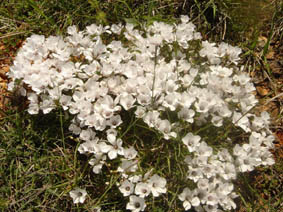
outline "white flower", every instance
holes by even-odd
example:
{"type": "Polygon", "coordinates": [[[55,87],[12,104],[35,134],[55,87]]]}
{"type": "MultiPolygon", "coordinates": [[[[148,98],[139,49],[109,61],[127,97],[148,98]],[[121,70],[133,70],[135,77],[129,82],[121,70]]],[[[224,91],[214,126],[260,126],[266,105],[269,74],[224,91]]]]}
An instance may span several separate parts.
{"type": "Polygon", "coordinates": [[[183,108],[178,112],[178,118],[183,119],[189,123],[193,123],[194,121],[193,116],[195,115],[195,111],[191,109],[183,108]]]}
{"type": "Polygon", "coordinates": [[[123,150],[124,154],[124,156],[125,158],[130,160],[136,158],[138,152],[135,150],[133,146],[129,147],[131,148],[124,148],[124,152],[123,150]]]}
{"type": "Polygon", "coordinates": [[[73,133],[77,135],[79,135],[81,131],[81,128],[78,126],[72,123],[69,127],[68,129],[73,133]]]}
{"type": "Polygon", "coordinates": [[[207,57],[210,63],[213,64],[219,64],[220,60],[218,57],[218,55],[217,51],[218,51],[217,47],[215,47],[215,43],[210,43],[207,41],[203,41],[202,43],[202,47],[203,47],[200,51],[199,53],[201,57],[207,57]]]}
{"type": "MultiPolygon", "coordinates": [[[[99,163],[95,165],[94,164],[92,171],[96,174],[102,173],[101,172],[102,168],[104,163],[99,163]]],[[[91,160],[90,163],[92,162],[91,160]]]]}
{"type": "Polygon", "coordinates": [[[92,212],[101,212],[101,207],[95,207],[92,212]]]}
{"type": "Polygon", "coordinates": [[[135,196],[136,195],[131,195],[130,198],[130,202],[127,204],[126,209],[131,210],[133,212],[135,212],[144,211],[144,210],[146,207],[145,200],[143,198],[135,196]]]}
{"type": "Polygon", "coordinates": [[[187,92],[183,92],[180,97],[179,102],[180,105],[184,107],[182,108],[190,108],[192,104],[195,100],[197,98],[193,97],[195,96],[187,92]]]}
{"type": "Polygon", "coordinates": [[[149,195],[150,193],[150,188],[148,184],[146,183],[140,182],[136,184],[135,190],[135,194],[143,198],[149,195]]]}
{"type": "Polygon", "coordinates": [[[128,177],[128,180],[133,183],[137,183],[141,181],[142,181],[142,175],[130,175],[132,176],[128,177]]]}
{"type": "Polygon", "coordinates": [[[196,182],[200,179],[203,178],[203,174],[200,168],[194,168],[190,167],[190,169],[189,169],[187,177],[195,182],[196,182]]]}
{"type": "Polygon", "coordinates": [[[156,174],[155,174],[148,180],[148,184],[152,193],[154,197],[158,197],[160,194],[165,193],[166,193],[167,190],[165,186],[166,186],[166,179],[161,177],[156,174]]]}
{"type": "Polygon", "coordinates": [[[249,78],[248,74],[242,72],[240,75],[235,75],[233,78],[233,80],[238,82],[241,84],[239,85],[244,85],[248,83],[250,80],[250,76],[249,78]]]}
{"type": "Polygon", "coordinates": [[[134,184],[131,182],[127,180],[126,180],[122,182],[120,187],[119,188],[119,189],[123,195],[124,196],[128,196],[132,194],[134,190],[134,184]]]}
{"type": "Polygon", "coordinates": [[[242,128],[245,132],[249,132],[251,131],[250,128],[250,123],[248,118],[247,115],[243,115],[239,113],[235,112],[234,112],[232,120],[234,124],[242,128]]]}
{"type": "Polygon", "coordinates": [[[233,190],[234,187],[232,183],[222,183],[220,184],[219,184],[217,189],[216,190],[217,196],[221,197],[222,196],[224,195],[225,196],[229,195],[233,190]]]}
{"type": "Polygon", "coordinates": [[[85,125],[90,126],[88,127],[93,127],[97,130],[102,131],[106,128],[106,122],[105,118],[104,118],[100,115],[96,113],[95,114],[89,115],[87,115],[84,121],[85,121],[85,125]]]}
{"type": "Polygon", "coordinates": [[[254,170],[254,168],[256,164],[256,159],[251,157],[249,156],[251,155],[244,154],[246,155],[241,155],[241,157],[237,157],[236,161],[235,162],[235,163],[241,173],[242,172],[250,171],[254,170]]]}
{"type": "Polygon", "coordinates": [[[202,167],[201,168],[203,174],[208,178],[210,178],[216,175],[217,172],[216,167],[210,164],[207,164],[202,167]]]}
{"type": "Polygon", "coordinates": [[[151,96],[150,95],[140,94],[137,96],[137,99],[138,103],[145,106],[145,105],[149,105],[151,102],[151,96]]]}
{"type": "Polygon", "coordinates": [[[70,195],[73,200],[73,201],[75,204],[79,203],[83,203],[85,201],[87,193],[85,189],[76,188],[76,189],[69,192],[70,195]]]}
{"type": "Polygon", "coordinates": [[[183,143],[185,144],[190,152],[194,152],[196,149],[200,144],[201,137],[197,135],[196,136],[191,133],[189,133],[184,137],[182,139],[183,143]]]}
{"type": "Polygon", "coordinates": [[[132,95],[125,93],[121,95],[120,98],[120,103],[123,107],[125,110],[129,110],[132,106],[133,107],[134,104],[136,100],[134,99],[132,95]]]}
{"type": "Polygon", "coordinates": [[[185,76],[181,79],[184,87],[189,87],[193,81],[194,79],[194,77],[188,74],[185,74],[187,75],[183,75],[185,76]]]}
{"type": "Polygon", "coordinates": [[[71,96],[63,95],[59,98],[61,99],[59,100],[64,110],[67,110],[68,109],[71,102],[72,97],[71,96]]]}
{"type": "Polygon", "coordinates": [[[164,108],[165,107],[168,107],[171,111],[175,111],[177,106],[178,100],[178,95],[175,91],[174,93],[169,93],[169,94],[165,96],[163,103],[164,108]]]}
{"type": "Polygon", "coordinates": [[[185,210],[189,210],[192,206],[196,207],[197,206],[200,204],[200,200],[199,199],[196,195],[196,192],[195,191],[191,191],[189,188],[185,188],[183,191],[178,197],[182,202],[183,200],[183,206],[185,210]]]}
{"type": "Polygon", "coordinates": [[[100,35],[103,31],[104,33],[104,29],[102,25],[97,26],[96,24],[92,24],[92,25],[86,27],[86,32],[90,35],[96,35],[94,34],[100,35]]]}
{"type": "Polygon", "coordinates": [[[218,156],[219,160],[227,162],[233,162],[233,158],[229,152],[228,149],[223,148],[222,150],[218,152],[218,156]]]}
{"type": "Polygon", "coordinates": [[[136,161],[130,160],[122,160],[122,162],[120,166],[118,167],[117,171],[120,172],[125,173],[130,172],[134,172],[138,169],[137,162],[139,161],[135,160],[136,161]]]}
{"type": "Polygon", "coordinates": [[[254,116],[254,118],[252,122],[252,126],[257,130],[261,129],[268,126],[270,121],[270,117],[268,113],[264,111],[265,112],[262,112],[260,117],[254,116]]]}
{"type": "Polygon", "coordinates": [[[226,163],[224,164],[223,165],[223,173],[221,175],[222,178],[226,180],[235,179],[236,179],[236,169],[234,164],[232,163],[226,163]]]}
{"type": "Polygon", "coordinates": [[[111,136],[109,135],[116,137],[117,137],[118,133],[116,129],[111,128],[107,130],[106,129],[107,136],[111,136]]]}
{"type": "Polygon", "coordinates": [[[113,128],[115,128],[119,126],[121,123],[122,125],[122,120],[120,116],[121,115],[114,115],[116,116],[112,116],[108,122],[108,125],[113,128]]]}
{"type": "Polygon", "coordinates": [[[204,205],[203,208],[204,208],[206,212],[217,212],[222,211],[218,209],[218,205],[204,205]]]}
{"type": "Polygon", "coordinates": [[[88,130],[82,130],[80,133],[80,139],[86,141],[88,141],[95,138],[95,132],[90,129],[86,129],[88,130]]]}
{"type": "Polygon", "coordinates": [[[181,18],[181,22],[184,23],[190,22],[189,21],[189,17],[184,15],[180,15],[182,16],[179,18],[181,18]]]}
{"type": "Polygon", "coordinates": [[[199,153],[197,154],[201,156],[205,156],[207,157],[211,156],[213,151],[212,147],[208,146],[206,142],[202,141],[198,147],[197,146],[196,152],[199,153]]]}
{"type": "Polygon", "coordinates": [[[148,124],[151,128],[152,127],[156,126],[156,124],[159,120],[159,112],[157,111],[150,111],[148,112],[147,112],[145,116],[143,118],[144,122],[148,124]]]}
{"type": "Polygon", "coordinates": [[[98,154],[100,153],[96,154],[95,153],[95,158],[92,158],[89,162],[89,164],[93,166],[93,169],[92,169],[95,174],[97,174],[101,173],[101,169],[102,169],[104,162],[105,164],[106,156],[103,154],[98,154]]]}
{"type": "Polygon", "coordinates": [[[223,124],[223,118],[219,116],[213,115],[211,122],[212,122],[214,126],[219,127],[221,127],[223,124]]]}
{"type": "Polygon", "coordinates": [[[265,151],[262,151],[260,152],[261,164],[265,166],[267,165],[272,166],[270,165],[274,165],[275,161],[271,152],[269,152],[266,148],[265,151]]]}
{"type": "Polygon", "coordinates": [[[118,154],[120,155],[124,155],[124,150],[122,146],[123,142],[120,138],[117,139],[115,135],[111,134],[108,134],[107,138],[109,143],[111,143],[112,147],[111,145],[109,149],[108,150],[108,156],[111,160],[116,158],[118,154]]]}
{"type": "Polygon", "coordinates": [[[76,34],[77,32],[77,28],[74,24],[73,26],[69,26],[67,29],[67,33],[70,35],[76,34]]]}
{"type": "Polygon", "coordinates": [[[127,93],[132,95],[135,96],[136,96],[137,92],[138,83],[136,78],[132,79],[131,78],[127,79],[124,86],[121,87],[124,87],[125,91],[125,93],[123,94],[127,94],[127,93]]]}
{"type": "Polygon", "coordinates": [[[217,205],[218,203],[218,198],[216,193],[212,192],[207,194],[206,194],[205,198],[206,204],[210,205],[214,206],[212,205],[217,205]]]}
{"type": "Polygon", "coordinates": [[[200,190],[207,190],[209,187],[209,183],[208,179],[207,179],[203,178],[205,179],[200,179],[197,184],[197,185],[200,190]]]}
{"type": "Polygon", "coordinates": [[[137,106],[136,109],[135,114],[137,118],[143,118],[143,116],[144,116],[146,111],[144,107],[140,106],[137,106]]]}
{"type": "Polygon", "coordinates": [[[175,132],[171,132],[171,123],[167,120],[158,120],[156,124],[156,126],[158,129],[159,130],[164,134],[164,138],[167,140],[171,137],[175,137],[177,136],[175,132]]]}
{"type": "Polygon", "coordinates": [[[39,112],[39,106],[36,102],[35,104],[30,104],[28,108],[28,113],[31,114],[38,114],[39,112]]]}
{"type": "Polygon", "coordinates": [[[196,107],[196,111],[200,113],[204,113],[208,112],[209,108],[210,110],[209,106],[209,102],[208,102],[204,100],[199,100],[201,101],[195,102],[194,106],[196,107]]]}
{"type": "Polygon", "coordinates": [[[232,196],[232,194],[228,196],[221,196],[221,200],[220,204],[223,208],[223,209],[231,211],[232,209],[236,209],[236,205],[234,201],[232,200],[234,199],[238,196],[234,194],[232,196]]]}
{"type": "Polygon", "coordinates": [[[42,110],[44,114],[46,114],[52,111],[55,107],[55,105],[51,99],[49,100],[50,99],[46,99],[42,101],[40,105],[40,109],[42,110]]]}
{"type": "Polygon", "coordinates": [[[109,145],[104,141],[100,141],[97,145],[100,151],[100,152],[104,153],[108,153],[113,147],[110,145],[109,145]]]}

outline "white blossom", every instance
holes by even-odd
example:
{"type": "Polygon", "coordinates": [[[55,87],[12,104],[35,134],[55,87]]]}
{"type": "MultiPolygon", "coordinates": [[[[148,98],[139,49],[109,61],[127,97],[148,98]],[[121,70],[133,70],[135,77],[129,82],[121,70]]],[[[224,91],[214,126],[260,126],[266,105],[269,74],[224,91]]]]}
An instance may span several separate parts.
{"type": "Polygon", "coordinates": [[[134,212],[145,211],[143,210],[147,207],[146,206],[144,198],[138,197],[134,195],[131,195],[130,198],[130,202],[127,204],[126,209],[131,210],[133,212],[134,212]]]}
{"type": "Polygon", "coordinates": [[[127,180],[126,180],[122,182],[120,187],[119,188],[119,189],[123,195],[124,196],[128,196],[132,194],[134,190],[134,184],[127,180]]]}
{"type": "Polygon", "coordinates": [[[151,190],[150,189],[149,185],[146,183],[140,182],[136,184],[135,190],[135,194],[143,198],[149,195],[151,190]]]}
{"type": "Polygon", "coordinates": [[[83,203],[85,201],[87,193],[85,189],[83,189],[77,188],[69,192],[70,195],[73,200],[73,201],[75,204],[79,203],[83,203]]]}
{"type": "Polygon", "coordinates": [[[160,194],[165,193],[166,193],[167,190],[165,186],[166,186],[166,179],[161,177],[156,174],[155,174],[148,180],[148,184],[150,188],[150,192],[151,191],[153,196],[156,197],[158,197],[160,194]]]}

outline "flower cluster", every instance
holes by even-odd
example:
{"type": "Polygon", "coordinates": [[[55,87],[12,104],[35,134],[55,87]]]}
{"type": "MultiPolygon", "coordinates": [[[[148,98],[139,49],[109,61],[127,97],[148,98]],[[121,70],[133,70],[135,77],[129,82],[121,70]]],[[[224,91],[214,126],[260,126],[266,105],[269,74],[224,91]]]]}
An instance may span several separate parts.
{"type": "Polygon", "coordinates": [[[127,209],[131,210],[136,212],[144,210],[146,206],[144,198],[151,194],[154,196],[152,197],[157,197],[161,194],[166,192],[167,190],[165,186],[166,186],[166,182],[165,178],[163,178],[155,174],[148,179],[148,174],[150,173],[146,173],[144,177],[137,175],[132,176],[127,179],[123,181],[119,187],[119,189],[123,195],[124,196],[130,196],[130,201],[127,205],[127,209]]]}
{"type": "MultiPolygon", "coordinates": [[[[180,142],[183,146],[182,152],[187,155],[184,161],[187,171],[187,179],[194,183],[195,187],[185,187],[179,197],[186,211],[192,207],[199,211],[211,211],[229,210],[236,207],[233,200],[236,196],[232,181],[236,179],[237,173],[249,171],[260,165],[270,165],[274,163],[269,149],[273,147],[274,138],[268,128],[270,116],[264,111],[259,117],[251,112],[258,102],[253,94],[255,89],[248,75],[237,67],[241,50],[225,43],[218,44],[200,40],[201,36],[186,16],[182,16],[180,23],[172,25],[155,21],[151,26],[135,26],[131,24],[115,24],[111,26],[91,25],[81,32],[74,25],[68,28],[68,37],[35,35],[30,36],[18,53],[8,75],[12,80],[9,86],[10,91],[16,88],[29,100],[28,113],[37,114],[41,111],[45,114],[50,112],[58,106],[69,112],[74,117],[68,129],[82,140],[78,150],[82,154],[93,155],[89,163],[94,173],[99,174],[107,162],[119,160],[120,164],[116,171],[121,174],[121,181],[118,186],[123,196],[130,197],[126,209],[137,212],[146,209],[146,197],[150,195],[156,197],[167,192],[166,179],[150,172],[140,176],[137,172],[143,172],[142,167],[138,166],[140,156],[134,144],[125,143],[120,128],[124,123],[122,111],[132,112],[136,119],[141,120],[150,128],[159,133],[165,142],[180,142]],[[249,138],[249,143],[245,143],[241,140],[236,140],[230,132],[234,130],[242,133],[249,138]],[[211,132],[222,132],[223,136],[204,136],[202,130],[211,127],[211,132]],[[227,143],[226,147],[214,148],[212,144],[219,142],[227,143]],[[164,114],[175,112],[176,116],[173,120],[164,114]]],[[[76,204],[85,200],[85,193],[80,190],[76,190],[70,193],[76,204]]]]}

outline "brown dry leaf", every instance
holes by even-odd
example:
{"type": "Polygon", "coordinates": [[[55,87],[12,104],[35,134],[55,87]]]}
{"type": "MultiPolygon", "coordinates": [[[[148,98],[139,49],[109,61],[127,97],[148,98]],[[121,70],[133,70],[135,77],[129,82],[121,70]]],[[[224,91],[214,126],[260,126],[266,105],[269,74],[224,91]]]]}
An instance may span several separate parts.
{"type": "Polygon", "coordinates": [[[259,95],[264,96],[265,96],[269,93],[269,89],[265,87],[261,86],[257,86],[256,89],[259,94],[259,95]]]}
{"type": "MultiPolygon", "coordinates": [[[[6,98],[7,92],[7,83],[5,81],[1,81],[3,82],[0,82],[0,108],[3,110],[5,110],[5,107],[8,103],[8,99],[6,98]]],[[[1,118],[1,113],[0,116],[1,118]]]]}
{"type": "Polygon", "coordinates": [[[0,43],[0,50],[4,50],[5,48],[5,46],[4,45],[0,43]]]}
{"type": "Polygon", "coordinates": [[[5,67],[0,67],[0,78],[4,79],[5,81],[7,78],[6,74],[9,70],[9,66],[3,66],[5,67]]]}
{"type": "Polygon", "coordinates": [[[272,71],[272,73],[281,74],[283,73],[283,68],[278,61],[273,61],[269,63],[270,68],[272,71]]]}
{"type": "Polygon", "coordinates": [[[3,82],[0,82],[0,91],[1,93],[7,89],[7,84],[4,80],[3,82]]]}
{"type": "Polygon", "coordinates": [[[260,47],[264,47],[267,42],[268,39],[267,38],[263,36],[259,36],[258,39],[258,44],[260,47]]]}
{"type": "Polygon", "coordinates": [[[278,131],[276,134],[277,137],[279,141],[279,144],[283,146],[283,131],[278,131]]]}
{"type": "Polygon", "coordinates": [[[270,51],[266,54],[266,58],[269,59],[274,59],[275,52],[271,50],[272,51],[270,51]]]}
{"type": "MultiPolygon", "coordinates": [[[[7,95],[7,79],[8,81],[6,74],[9,70],[9,66],[3,66],[1,67],[0,68],[0,109],[4,110],[6,109],[5,106],[8,105],[8,100],[5,96],[7,95]]],[[[3,114],[0,114],[0,118],[1,116],[3,114]]]]}
{"type": "Polygon", "coordinates": [[[273,109],[270,113],[272,118],[273,117],[275,120],[276,118],[276,116],[277,118],[280,112],[278,108],[279,107],[277,107],[273,108],[273,109]]]}
{"type": "Polygon", "coordinates": [[[10,69],[9,66],[5,66],[0,69],[7,73],[9,70],[10,69]]]}

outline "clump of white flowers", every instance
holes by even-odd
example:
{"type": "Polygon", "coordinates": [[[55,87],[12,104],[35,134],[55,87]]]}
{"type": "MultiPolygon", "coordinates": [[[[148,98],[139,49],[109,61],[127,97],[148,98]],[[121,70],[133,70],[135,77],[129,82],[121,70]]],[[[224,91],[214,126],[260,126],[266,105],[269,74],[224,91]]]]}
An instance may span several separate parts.
{"type": "MultiPolygon", "coordinates": [[[[93,155],[89,163],[94,173],[101,173],[105,164],[120,161],[115,173],[120,173],[120,180],[117,184],[122,195],[130,199],[125,208],[136,212],[145,210],[147,197],[156,198],[168,191],[165,175],[158,170],[143,170],[139,162],[141,158],[136,141],[126,142],[122,138],[127,131],[121,131],[125,122],[123,115],[126,111],[134,116],[134,120],[141,120],[148,128],[161,135],[163,142],[173,142],[182,144],[182,151],[186,156],[183,163],[186,167],[188,184],[178,196],[186,210],[194,207],[196,211],[214,211],[229,210],[237,208],[233,200],[237,197],[232,183],[240,172],[252,171],[256,167],[262,165],[272,165],[274,161],[269,149],[273,147],[274,138],[269,129],[270,117],[265,111],[258,116],[251,112],[258,102],[253,94],[255,89],[248,75],[237,66],[241,50],[225,43],[216,44],[201,40],[201,34],[195,31],[195,27],[186,16],[182,16],[180,23],[173,25],[157,22],[149,26],[134,26],[133,24],[104,26],[94,24],[79,32],[75,26],[68,27],[68,37],[35,35],[30,36],[18,53],[8,75],[12,80],[9,85],[10,90],[17,88],[29,101],[28,113],[37,115],[41,110],[45,115],[59,106],[74,117],[68,129],[82,141],[78,150],[82,154],[93,155]],[[177,114],[171,119],[168,114],[177,114]]],[[[83,203],[86,194],[85,190],[77,190],[69,192],[75,203],[83,203]]],[[[132,121],[130,127],[136,123],[132,121]]]]}

